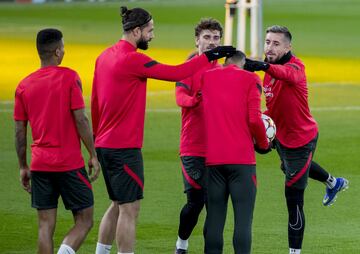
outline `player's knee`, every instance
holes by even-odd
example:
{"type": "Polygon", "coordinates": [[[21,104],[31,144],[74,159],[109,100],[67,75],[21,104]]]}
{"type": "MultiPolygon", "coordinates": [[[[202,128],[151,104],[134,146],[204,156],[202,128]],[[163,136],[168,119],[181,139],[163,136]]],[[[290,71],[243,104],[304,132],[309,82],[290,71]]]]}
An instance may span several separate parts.
{"type": "Polygon", "coordinates": [[[196,213],[200,213],[203,208],[205,204],[205,195],[203,190],[197,190],[195,191],[191,191],[188,195],[187,205],[189,209],[196,213]]]}
{"type": "Polygon", "coordinates": [[[134,216],[134,218],[137,218],[139,214],[140,210],[140,202],[138,201],[136,201],[131,208],[131,211],[134,216]]]}
{"type": "Polygon", "coordinates": [[[298,205],[298,206],[302,207],[304,202],[304,189],[299,189],[290,187],[286,187],[285,190],[285,195],[288,206],[294,206],[298,205]]]}
{"type": "Polygon", "coordinates": [[[39,232],[42,233],[46,234],[53,235],[55,229],[56,219],[56,213],[48,210],[39,210],[38,212],[38,216],[39,224],[38,222],[39,228],[39,232]]]}
{"type": "Polygon", "coordinates": [[[86,231],[90,231],[93,226],[94,222],[93,218],[93,214],[92,213],[90,214],[84,218],[83,222],[82,220],[83,227],[86,231]]]}
{"type": "Polygon", "coordinates": [[[135,201],[135,202],[123,204],[119,206],[119,211],[123,217],[127,217],[129,219],[134,220],[132,219],[137,219],[140,209],[140,203],[139,201],[135,201]]]}
{"type": "Polygon", "coordinates": [[[93,218],[90,218],[86,220],[81,223],[81,225],[84,231],[88,231],[87,232],[91,230],[93,226],[94,223],[93,218]]]}
{"type": "Polygon", "coordinates": [[[73,212],[75,221],[75,225],[79,227],[83,230],[87,232],[90,231],[93,226],[94,223],[93,218],[93,207],[89,207],[82,210],[73,212]]]}
{"type": "Polygon", "coordinates": [[[204,202],[202,201],[199,201],[195,202],[189,202],[188,204],[188,208],[189,206],[190,210],[192,210],[197,213],[200,213],[204,206],[204,202]]]}
{"type": "Polygon", "coordinates": [[[39,232],[39,235],[46,236],[52,238],[54,234],[55,228],[55,224],[51,223],[50,223],[47,221],[41,221],[40,219],[38,228],[39,232]]]}

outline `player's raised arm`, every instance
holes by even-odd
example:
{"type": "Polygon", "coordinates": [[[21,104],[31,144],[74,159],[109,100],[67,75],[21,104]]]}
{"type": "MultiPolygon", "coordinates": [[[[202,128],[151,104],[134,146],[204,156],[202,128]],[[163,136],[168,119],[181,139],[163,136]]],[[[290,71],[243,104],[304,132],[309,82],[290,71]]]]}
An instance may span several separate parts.
{"type": "Polygon", "coordinates": [[[305,73],[303,64],[301,62],[295,63],[287,63],[283,65],[279,64],[271,64],[266,62],[253,60],[249,59],[246,59],[245,69],[249,71],[263,71],[267,73],[277,80],[282,80],[288,82],[288,84],[295,84],[303,80],[305,80],[305,73]]]}
{"type": "Polygon", "coordinates": [[[151,78],[164,80],[171,81],[179,81],[186,78],[191,75],[195,73],[205,66],[209,62],[223,57],[232,56],[235,52],[235,48],[231,46],[219,46],[213,49],[212,49],[197,57],[194,57],[188,61],[184,63],[175,66],[164,64],[159,63],[146,55],[135,52],[129,56],[129,62],[134,65],[136,69],[139,74],[146,78],[151,78]]]}
{"type": "Polygon", "coordinates": [[[305,67],[299,63],[288,63],[284,65],[272,64],[270,64],[268,69],[264,71],[276,79],[286,81],[288,85],[289,84],[296,84],[302,81],[302,80],[306,80],[304,68],[305,67]]]}

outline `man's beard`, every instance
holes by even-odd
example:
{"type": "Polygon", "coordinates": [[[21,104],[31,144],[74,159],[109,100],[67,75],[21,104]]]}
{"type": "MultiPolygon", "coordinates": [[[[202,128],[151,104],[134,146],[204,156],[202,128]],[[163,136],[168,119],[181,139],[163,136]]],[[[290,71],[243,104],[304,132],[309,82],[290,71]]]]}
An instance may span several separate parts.
{"type": "Polygon", "coordinates": [[[279,59],[277,57],[271,56],[270,58],[268,57],[265,58],[265,61],[269,63],[274,63],[279,59]]]}
{"type": "Polygon", "coordinates": [[[150,41],[145,41],[142,37],[137,43],[137,48],[138,48],[142,50],[147,50],[149,46],[148,43],[150,41]]]}

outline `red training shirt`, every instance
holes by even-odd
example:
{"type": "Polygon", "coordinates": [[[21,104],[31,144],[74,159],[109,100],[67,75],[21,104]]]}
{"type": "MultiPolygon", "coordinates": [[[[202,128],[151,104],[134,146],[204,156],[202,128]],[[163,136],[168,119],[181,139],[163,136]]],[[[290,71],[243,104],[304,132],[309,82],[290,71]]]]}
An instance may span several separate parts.
{"type": "Polygon", "coordinates": [[[206,139],[204,121],[203,105],[201,98],[198,94],[201,89],[201,77],[204,72],[219,66],[215,60],[213,63],[209,63],[192,76],[188,78],[176,83],[176,104],[182,108],[181,115],[182,113],[182,123],[180,139],[180,156],[195,156],[206,157],[206,139]]]}
{"type": "Polygon", "coordinates": [[[283,65],[275,64],[271,64],[264,77],[264,83],[263,83],[267,109],[265,113],[273,119],[276,125],[277,129],[276,137],[281,144],[289,148],[297,148],[303,146],[311,141],[317,135],[318,131],[317,123],[311,115],[308,103],[308,91],[304,65],[301,61],[293,55],[288,62],[283,65]]]}
{"type": "Polygon", "coordinates": [[[30,167],[32,171],[37,171],[60,172],[72,170],[84,167],[84,162],[81,153],[81,148],[80,139],[72,112],[73,110],[80,109],[85,107],[82,95],[81,81],[77,73],[69,68],[54,66],[41,68],[28,76],[20,82],[16,90],[15,96],[14,119],[18,121],[29,121],[32,132],[33,143],[31,146],[32,155],[30,167]]]}
{"type": "Polygon", "coordinates": [[[135,47],[126,40],[120,40],[118,43],[107,49],[97,58],[94,76],[91,102],[91,106],[93,126],[93,130],[95,137],[95,146],[106,148],[141,148],[143,143],[143,138],[146,96],[146,88],[147,78],[151,78],[172,81],[178,81],[191,75],[209,62],[205,55],[196,57],[185,63],[175,66],[160,64],[144,54],[137,52],[135,47]]]}
{"type": "Polygon", "coordinates": [[[241,69],[234,65],[217,68],[204,73],[202,82],[203,86],[202,90],[205,118],[205,123],[207,138],[207,146],[206,165],[242,164],[253,165],[256,163],[254,148],[254,140],[259,148],[265,149],[269,146],[264,125],[261,116],[261,110],[260,106],[261,100],[261,82],[259,77],[255,74],[241,69]]]}

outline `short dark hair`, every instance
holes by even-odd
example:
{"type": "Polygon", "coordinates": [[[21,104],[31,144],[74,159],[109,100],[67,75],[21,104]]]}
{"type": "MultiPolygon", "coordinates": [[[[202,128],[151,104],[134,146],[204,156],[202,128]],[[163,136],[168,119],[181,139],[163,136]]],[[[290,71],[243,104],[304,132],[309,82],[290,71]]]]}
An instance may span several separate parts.
{"type": "Polygon", "coordinates": [[[129,9],[128,10],[126,6],[121,6],[121,11],[123,30],[126,32],[131,30],[137,27],[143,28],[152,18],[151,14],[147,11],[141,8],[137,8],[129,9]]]}
{"type": "Polygon", "coordinates": [[[267,28],[266,30],[266,34],[270,32],[273,33],[280,33],[284,34],[285,38],[287,38],[291,43],[292,37],[292,36],[290,32],[287,27],[283,26],[275,25],[272,26],[267,28]]]}
{"type": "Polygon", "coordinates": [[[228,63],[228,61],[235,62],[237,63],[245,60],[246,59],[246,55],[241,51],[240,50],[236,50],[235,54],[230,57],[226,57],[225,62],[226,63],[228,63]]]}
{"type": "Polygon", "coordinates": [[[204,18],[206,19],[201,19],[200,21],[195,28],[195,36],[198,37],[203,30],[215,30],[220,32],[220,37],[222,37],[223,33],[223,29],[219,21],[215,19],[211,18],[204,18]]]}
{"type": "Polygon", "coordinates": [[[37,35],[36,43],[37,49],[39,55],[41,60],[46,60],[52,57],[54,53],[54,51],[58,48],[63,37],[62,32],[56,29],[52,28],[48,28],[46,29],[40,30],[37,35]]]}

